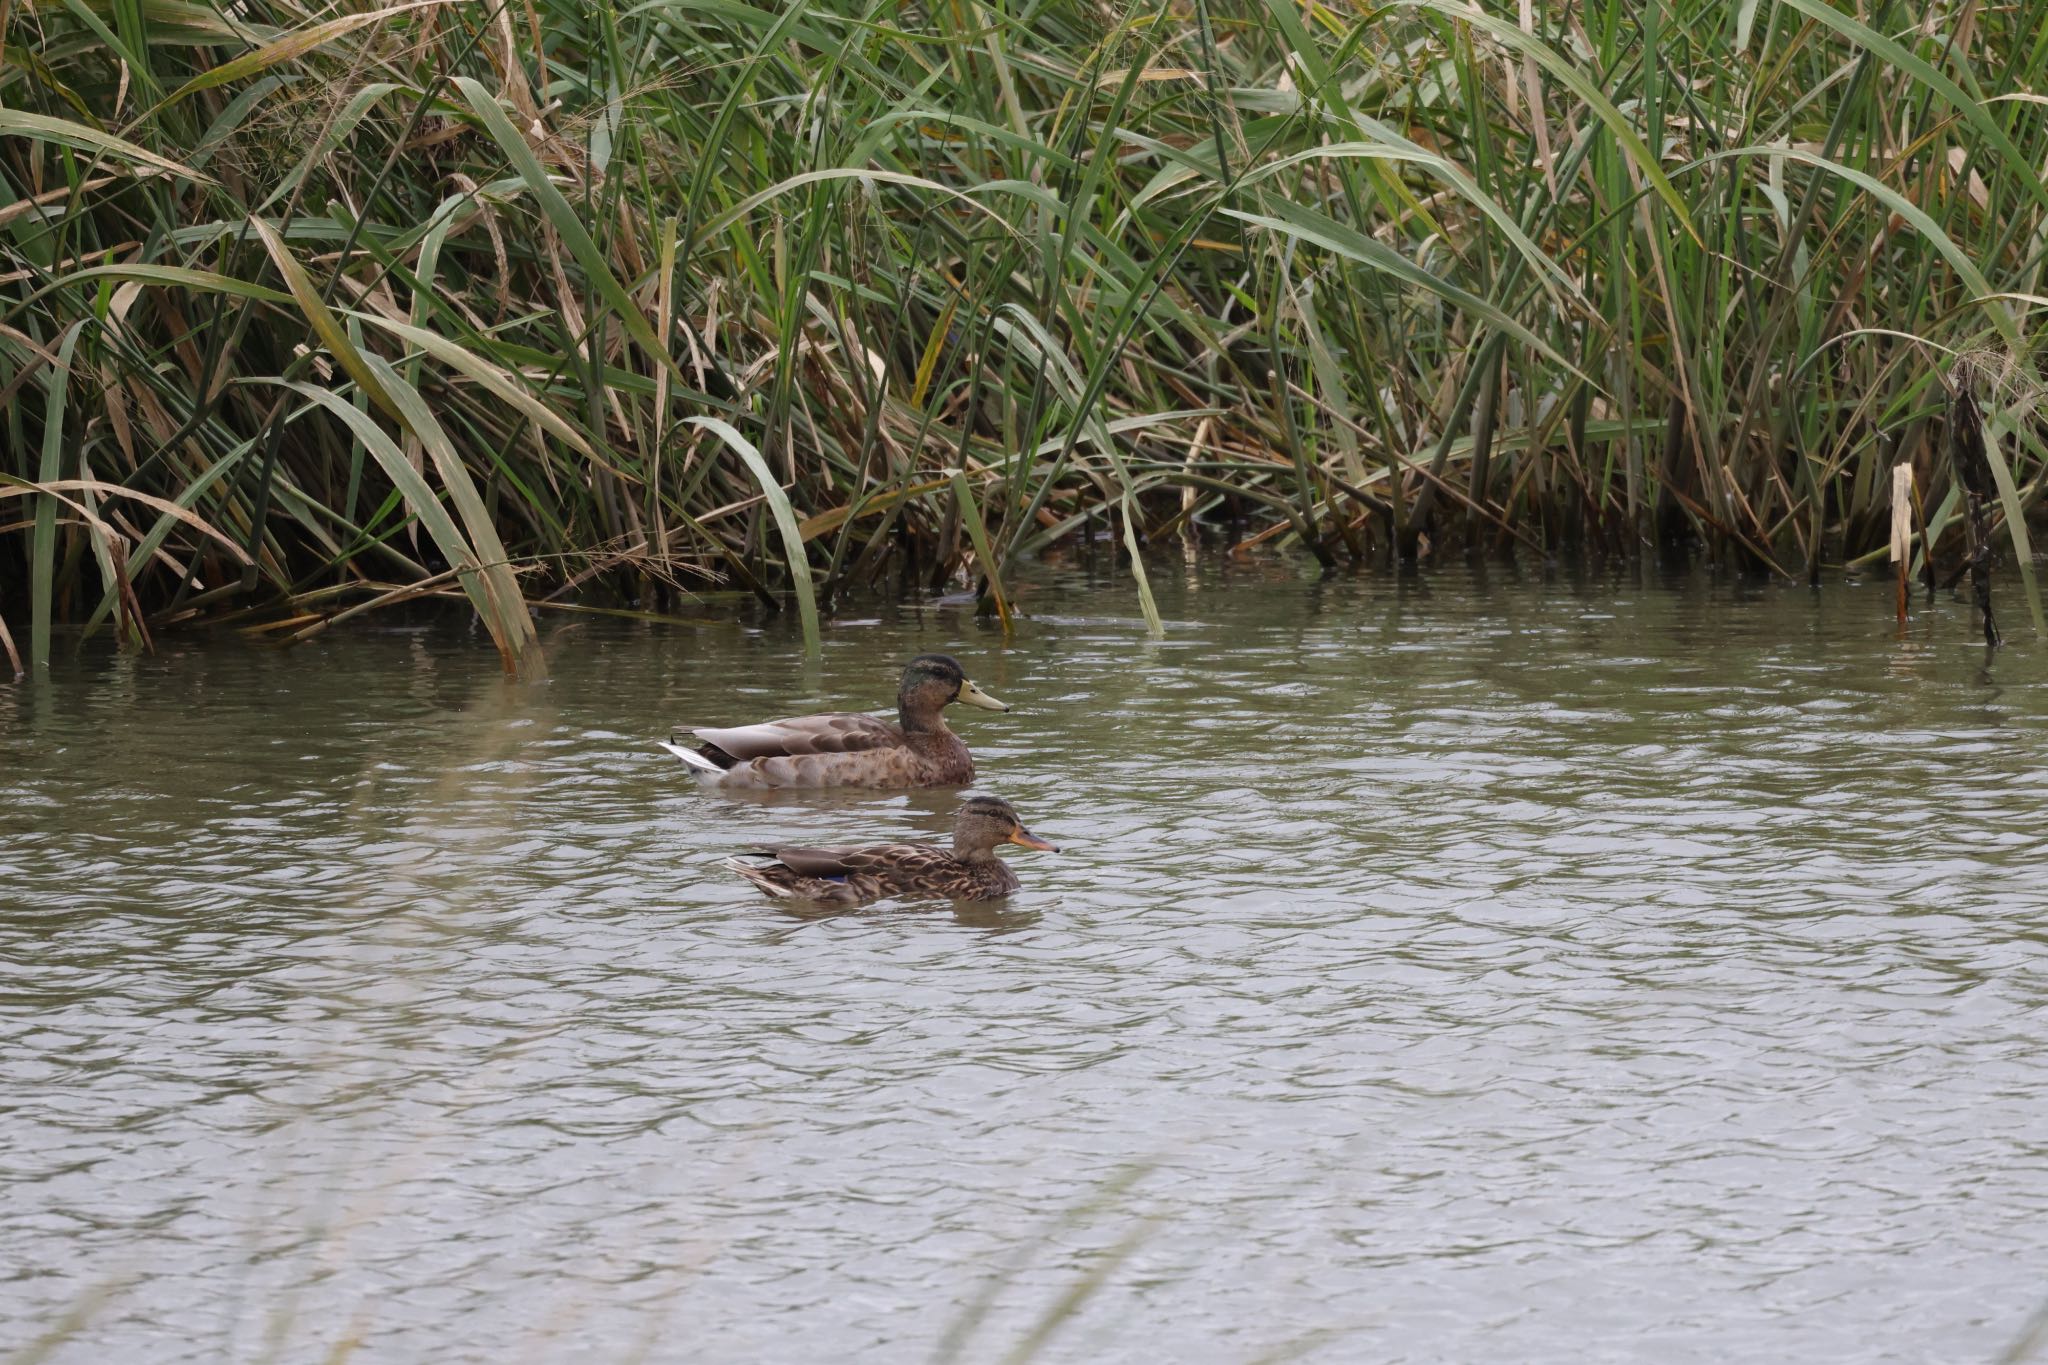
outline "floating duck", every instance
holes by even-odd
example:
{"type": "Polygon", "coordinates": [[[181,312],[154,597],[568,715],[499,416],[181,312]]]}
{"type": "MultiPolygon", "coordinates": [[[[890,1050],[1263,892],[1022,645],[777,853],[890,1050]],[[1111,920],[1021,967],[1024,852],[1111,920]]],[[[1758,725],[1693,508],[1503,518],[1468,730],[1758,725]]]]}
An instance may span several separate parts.
{"type": "Polygon", "coordinates": [[[732,728],[697,728],[689,731],[700,743],[695,747],[671,741],[661,745],[692,768],[706,786],[743,789],[815,788],[844,786],[889,789],[967,785],[975,776],[969,749],[946,725],[941,712],[955,701],[987,710],[1008,711],[1007,705],[979,689],[950,655],[924,654],[912,659],[903,672],[897,700],[899,720],[894,724],[870,714],[832,713],[791,718],[732,728]]]}
{"type": "Polygon", "coordinates": [[[886,844],[861,847],[779,847],[758,855],[774,859],[766,864],[729,860],[726,866],[775,898],[851,906],[891,896],[979,901],[999,898],[1019,889],[1020,881],[994,850],[1005,844],[1057,853],[1055,845],[1030,833],[1007,801],[980,795],[963,803],[956,817],[952,849],[926,844],[886,844]]]}

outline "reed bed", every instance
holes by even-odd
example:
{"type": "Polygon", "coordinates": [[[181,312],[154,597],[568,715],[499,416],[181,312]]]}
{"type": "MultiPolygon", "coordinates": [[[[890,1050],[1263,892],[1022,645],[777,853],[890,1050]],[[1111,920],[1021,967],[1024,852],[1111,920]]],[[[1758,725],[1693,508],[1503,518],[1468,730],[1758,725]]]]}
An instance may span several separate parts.
{"type": "Polygon", "coordinates": [[[1145,548],[1181,537],[1346,560],[1699,544],[1719,562],[1802,576],[1885,553],[1893,464],[1910,459],[1945,572],[1964,536],[1942,438],[1947,385],[1977,389],[1998,486],[1992,535],[2032,583],[2026,523],[2048,483],[2031,329],[2048,243],[2048,3],[1590,0],[1583,4],[1080,4],[494,0],[312,8],[269,0],[0,0],[0,361],[8,451],[0,467],[0,645],[20,669],[49,659],[55,632],[112,631],[133,648],[184,622],[224,620],[285,640],[417,595],[467,595],[511,669],[540,669],[533,605],[610,603],[654,613],[721,591],[795,605],[809,637],[849,588],[970,582],[1007,622],[1004,570],[1073,537],[1106,537],[1128,561],[1149,617],[1145,548]]]}

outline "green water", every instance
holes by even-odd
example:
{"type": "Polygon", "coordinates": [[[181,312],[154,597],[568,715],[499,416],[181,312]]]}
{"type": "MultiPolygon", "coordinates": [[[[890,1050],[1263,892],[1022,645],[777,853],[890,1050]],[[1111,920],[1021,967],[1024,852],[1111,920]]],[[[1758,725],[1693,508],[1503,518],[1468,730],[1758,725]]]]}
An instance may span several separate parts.
{"type": "Polygon", "coordinates": [[[354,1341],[353,1361],[750,1361],[996,1359],[1050,1314],[1065,1314],[1039,1359],[1084,1361],[1962,1361],[1994,1358],[2048,1294],[2048,654],[2024,639],[1989,661],[1957,603],[1895,635],[1887,589],[1440,575],[1315,581],[1290,569],[1213,565],[1158,576],[1167,638],[1151,644],[1122,583],[1052,572],[1027,585],[1013,643],[957,605],[855,607],[808,662],[790,625],[749,622],[688,630],[549,616],[550,684],[508,685],[474,633],[454,623],[341,631],[291,653],[185,639],[146,659],[94,655],[0,694],[0,1359],[57,1330],[56,1361],[318,1360],[354,1341]],[[1064,853],[1011,853],[1026,890],[1004,904],[794,917],[717,867],[750,845],[942,835],[952,794],[730,798],[702,792],[649,742],[677,723],[886,705],[905,657],[944,648],[1013,713],[952,712],[992,790],[1064,853]]]}

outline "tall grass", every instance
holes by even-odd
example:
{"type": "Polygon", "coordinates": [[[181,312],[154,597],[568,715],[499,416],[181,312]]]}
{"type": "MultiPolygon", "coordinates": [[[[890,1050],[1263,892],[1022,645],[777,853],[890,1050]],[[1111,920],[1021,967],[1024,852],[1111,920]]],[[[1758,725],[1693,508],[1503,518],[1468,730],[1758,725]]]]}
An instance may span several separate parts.
{"type": "Polygon", "coordinates": [[[134,646],[183,621],[226,618],[288,638],[407,595],[467,594],[511,669],[540,668],[529,606],[605,591],[658,612],[680,594],[732,590],[800,604],[809,634],[839,591],[888,575],[912,585],[970,576],[1008,621],[1003,570],[1070,536],[1106,534],[1127,553],[1145,605],[1144,546],[1183,533],[1300,548],[1325,560],[1700,541],[1716,558],[1798,575],[1886,549],[1891,465],[1912,458],[1945,556],[1960,542],[1954,486],[1939,457],[1943,385],[1961,356],[1986,374],[2003,538],[2027,562],[2026,520],[2048,483],[2030,331],[2048,239],[2048,3],[1597,0],[1572,6],[1408,0],[1383,5],[975,3],[493,0],[311,9],[271,0],[0,0],[0,366],[8,449],[0,481],[0,647],[47,660],[57,624],[113,629],[134,646]]]}

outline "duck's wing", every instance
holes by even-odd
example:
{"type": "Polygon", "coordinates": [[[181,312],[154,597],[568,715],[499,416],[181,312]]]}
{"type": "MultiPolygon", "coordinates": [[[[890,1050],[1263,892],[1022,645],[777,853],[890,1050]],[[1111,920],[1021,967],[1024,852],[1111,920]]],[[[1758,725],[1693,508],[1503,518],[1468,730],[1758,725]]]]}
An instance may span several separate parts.
{"type": "Polygon", "coordinates": [[[859,847],[780,847],[770,850],[771,856],[792,871],[807,877],[836,878],[868,873],[882,873],[911,866],[926,866],[939,850],[928,846],[896,844],[859,847]]]}
{"type": "Polygon", "coordinates": [[[693,729],[693,735],[739,762],[761,758],[850,753],[899,745],[902,741],[901,731],[878,716],[855,713],[832,713],[776,720],[742,727],[693,729]]]}

